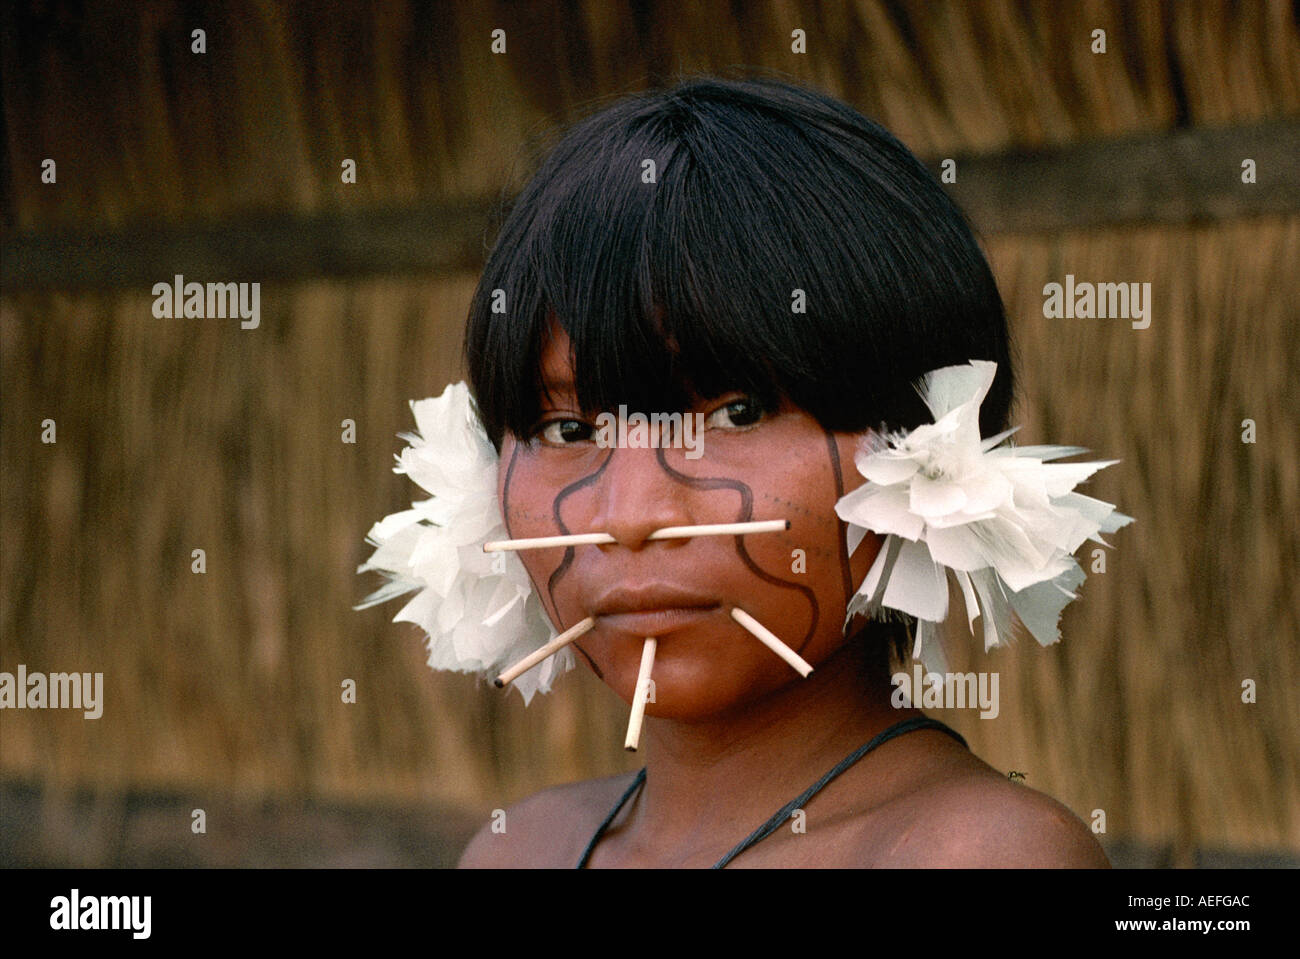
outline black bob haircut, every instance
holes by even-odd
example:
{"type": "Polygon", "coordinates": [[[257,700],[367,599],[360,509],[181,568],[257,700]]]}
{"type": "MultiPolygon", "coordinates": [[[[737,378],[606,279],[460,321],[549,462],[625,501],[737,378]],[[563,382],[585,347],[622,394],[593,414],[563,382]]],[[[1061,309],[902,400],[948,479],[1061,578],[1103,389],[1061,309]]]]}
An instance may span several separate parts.
{"type": "Polygon", "coordinates": [[[827,95],[770,76],[733,79],[695,76],[666,89],[630,95],[595,110],[563,133],[519,194],[501,206],[502,223],[472,301],[466,329],[465,361],[482,420],[498,451],[505,432],[527,437],[541,416],[541,358],[553,321],[568,334],[573,350],[576,394],[582,410],[676,411],[733,390],[751,394],[770,410],[784,397],[830,430],[909,429],[932,420],[913,385],[927,371],[976,359],[995,360],[998,372],[979,414],[982,436],[1005,429],[1013,397],[1011,346],[1003,306],[994,278],[963,214],[924,165],[884,128],[827,95]],[[795,290],[803,290],[806,312],[793,312],[795,290]]]}

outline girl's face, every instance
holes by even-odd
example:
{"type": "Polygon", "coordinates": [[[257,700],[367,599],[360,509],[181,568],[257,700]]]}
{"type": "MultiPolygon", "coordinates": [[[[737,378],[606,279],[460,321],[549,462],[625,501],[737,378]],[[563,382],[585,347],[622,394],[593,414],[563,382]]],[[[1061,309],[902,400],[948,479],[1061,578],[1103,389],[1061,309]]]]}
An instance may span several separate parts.
{"type": "Polygon", "coordinates": [[[880,540],[869,534],[852,558],[848,556],[844,527],[834,512],[835,500],[863,481],[853,464],[857,438],[824,430],[811,416],[793,407],[763,411],[752,398],[734,392],[702,402],[689,411],[639,411],[704,415],[704,430],[690,450],[666,435],[656,448],[608,447],[597,443],[595,417],[577,409],[568,339],[559,331],[542,356],[543,377],[551,394],[531,438],[505,435],[498,492],[511,538],[598,531],[611,533],[617,543],[519,552],[557,631],[592,615],[596,626],[574,646],[598,676],[631,703],[645,637],[659,640],[653,668],[654,700],[646,706],[649,715],[686,720],[711,717],[803,679],[730,617],[733,606],[750,614],[816,668],[842,644],[846,604],[874,560],[880,540]],[[647,535],[665,526],[787,519],[791,527],[785,532],[650,541],[647,535]]]}

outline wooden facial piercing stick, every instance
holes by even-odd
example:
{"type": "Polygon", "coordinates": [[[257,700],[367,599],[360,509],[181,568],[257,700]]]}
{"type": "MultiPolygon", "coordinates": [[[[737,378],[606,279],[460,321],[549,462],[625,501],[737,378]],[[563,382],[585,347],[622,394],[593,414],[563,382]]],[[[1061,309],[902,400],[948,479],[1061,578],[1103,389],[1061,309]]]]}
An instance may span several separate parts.
{"type": "Polygon", "coordinates": [[[594,618],[587,617],[497,676],[493,684],[498,688],[502,688],[522,674],[588,632],[595,624],[594,618]]]}
{"type": "Polygon", "coordinates": [[[627,734],[625,741],[625,750],[636,751],[638,743],[651,681],[650,677],[658,641],[652,637],[645,640],[640,667],[633,699],[627,734]]]}
{"type": "Polygon", "coordinates": [[[733,608],[730,615],[743,627],[762,642],[805,678],[812,672],[813,668],[792,649],[746,612],[738,608],[733,608]]]}
{"type": "MultiPolygon", "coordinates": [[[[750,522],[671,527],[662,528],[651,533],[645,538],[652,540],[714,535],[741,535],[751,533],[783,531],[789,528],[789,520],[767,520],[750,522]]],[[[575,545],[598,544],[611,544],[617,542],[611,534],[603,532],[591,532],[556,536],[492,541],[483,544],[483,552],[513,551],[575,545]]]]}

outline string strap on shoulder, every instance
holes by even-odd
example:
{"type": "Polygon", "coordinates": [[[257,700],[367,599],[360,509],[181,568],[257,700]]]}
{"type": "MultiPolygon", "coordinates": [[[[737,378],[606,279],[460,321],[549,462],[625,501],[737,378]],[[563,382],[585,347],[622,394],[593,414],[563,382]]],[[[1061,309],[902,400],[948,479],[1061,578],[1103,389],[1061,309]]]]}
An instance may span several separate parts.
{"type": "Polygon", "coordinates": [[[928,717],[915,717],[900,722],[886,729],[839,763],[805,791],[784,806],[766,822],[719,860],[712,868],[721,869],[753,845],[770,835],[788,821],[796,809],[802,808],[811,797],[868,753],[893,738],[919,729],[934,729],[947,733],[969,748],[968,744],[961,735],[944,724],[928,717]]]}
{"type": "Polygon", "coordinates": [[[647,770],[643,767],[617,803],[598,828],[584,850],[576,868],[581,869],[586,868],[590,857],[596,845],[603,836],[608,827],[635,791],[641,787],[645,780],[647,770]]]}

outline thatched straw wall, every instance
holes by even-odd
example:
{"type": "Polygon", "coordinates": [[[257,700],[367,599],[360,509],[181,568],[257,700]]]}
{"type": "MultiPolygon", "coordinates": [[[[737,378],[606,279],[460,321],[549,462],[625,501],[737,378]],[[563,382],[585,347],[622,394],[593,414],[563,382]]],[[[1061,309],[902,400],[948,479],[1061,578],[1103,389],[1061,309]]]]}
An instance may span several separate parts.
{"type": "MultiPolygon", "coordinates": [[[[329,279],[305,260],[302,279],[263,283],[261,328],[243,332],[236,321],[154,320],[148,287],[27,289],[6,263],[0,310],[0,668],[103,670],[106,705],[101,721],[53,711],[4,713],[0,777],[110,789],[160,785],[243,794],[445,799],[486,810],[549,783],[630,767],[619,746],[625,707],[584,672],[529,708],[467,677],[430,673],[413,627],[388,623],[398,606],[349,611],[375,581],[354,576],[370,523],[413,498],[410,482],[388,472],[414,397],[433,395],[458,374],[459,335],[475,276],[460,266],[438,275],[329,279]],[[339,442],[343,418],[359,424],[356,446],[339,442]],[[358,681],[358,703],[340,703],[342,679],[358,681]],[[207,550],[207,574],[189,572],[193,548],[207,550]],[[57,420],[58,443],[39,442],[44,418],[57,420]]],[[[492,199],[527,173],[530,151],[583,106],[683,72],[769,66],[847,99],[928,159],[1300,116],[1300,42],[1290,3],[760,3],[740,22],[725,4],[590,4],[572,14],[547,6],[249,4],[94,5],[79,19],[59,4],[3,12],[3,227],[11,235],[371,208],[455,197],[492,199]],[[493,57],[488,32],[506,28],[510,52],[493,57]],[[793,27],[809,32],[808,55],[788,52],[793,27]],[[42,158],[58,159],[58,185],[39,182],[42,158]],[[358,160],[358,184],[338,182],[343,157],[358,160]],[[193,27],[207,29],[208,53],[189,53],[193,27]],[[1110,53],[1089,52],[1091,30],[1106,29],[1110,53]]],[[[1023,442],[1070,441],[1122,460],[1089,489],[1136,517],[1065,617],[1063,645],[1005,652],[1001,717],[946,716],[995,767],[1017,770],[1083,815],[1105,808],[1110,836],[1173,845],[1181,862],[1202,846],[1300,848],[1297,562],[1300,408],[1297,398],[1300,218],[1286,211],[1189,223],[1126,223],[1058,233],[985,237],[1020,346],[1023,442]],[[1133,331],[1125,321],[1043,319],[1042,286],[1069,273],[1085,278],[1153,283],[1152,327],[1133,331]],[[1258,682],[1258,703],[1240,702],[1244,678],[1258,682]],[[1259,424],[1256,445],[1239,439],[1244,418],[1259,424]]],[[[1264,190],[1287,171],[1260,171],[1264,190]]]]}

